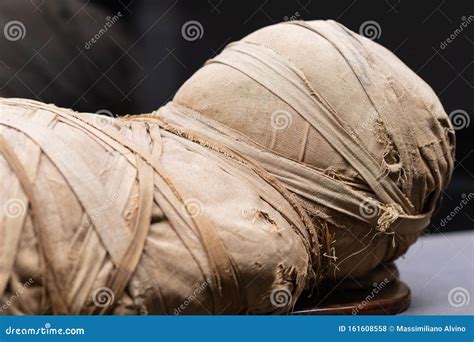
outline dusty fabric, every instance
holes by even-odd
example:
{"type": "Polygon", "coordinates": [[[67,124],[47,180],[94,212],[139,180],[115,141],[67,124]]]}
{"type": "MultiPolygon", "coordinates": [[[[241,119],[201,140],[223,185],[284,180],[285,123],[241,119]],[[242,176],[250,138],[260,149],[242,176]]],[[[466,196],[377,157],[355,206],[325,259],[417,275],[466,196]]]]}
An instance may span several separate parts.
{"type": "Polygon", "coordinates": [[[26,100],[5,99],[0,102],[0,280],[1,313],[78,313],[207,314],[289,312],[304,289],[344,282],[346,287],[378,281],[375,276],[397,277],[396,270],[385,266],[407,250],[427,226],[450,178],[453,166],[454,134],[447,117],[433,91],[387,50],[333,22],[290,22],[264,28],[231,45],[197,72],[179,91],[173,101],[153,113],[120,119],[105,118],[26,100]]]}
{"type": "Polygon", "coordinates": [[[291,309],[302,290],[313,286],[318,268],[319,257],[316,230],[304,211],[276,181],[262,169],[205,136],[191,135],[184,130],[154,118],[141,117],[121,119],[104,118],[97,115],[79,113],[27,100],[3,99],[0,120],[0,170],[1,176],[0,209],[0,295],[3,313],[20,314],[108,314],[207,314],[285,312],[291,309]],[[282,294],[286,302],[275,302],[282,294]]]}
{"type": "Polygon", "coordinates": [[[266,27],[225,48],[222,53],[210,61],[181,87],[168,109],[186,115],[219,132],[219,136],[244,154],[256,160],[292,192],[297,195],[309,214],[316,222],[327,226],[329,241],[323,244],[322,254],[332,260],[324,277],[344,278],[348,276],[363,277],[382,262],[389,262],[402,255],[425,229],[440,200],[442,192],[449,182],[453,168],[454,146],[454,133],[447,116],[433,91],[390,52],[372,41],[354,33],[334,21],[297,21],[266,27]],[[231,143],[232,139],[246,143],[231,143]]]}

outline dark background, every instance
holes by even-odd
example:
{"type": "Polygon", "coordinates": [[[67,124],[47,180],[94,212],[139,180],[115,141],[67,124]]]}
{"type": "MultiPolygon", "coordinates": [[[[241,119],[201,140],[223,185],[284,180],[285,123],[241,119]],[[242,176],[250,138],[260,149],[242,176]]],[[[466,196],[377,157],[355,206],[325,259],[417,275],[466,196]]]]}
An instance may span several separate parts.
{"type": "Polygon", "coordinates": [[[473,13],[474,1],[356,0],[328,1],[305,0],[289,1],[280,0],[238,1],[225,0],[193,1],[141,0],[99,1],[65,0],[57,1],[35,0],[2,0],[0,7],[0,29],[15,19],[24,24],[24,38],[13,41],[6,39],[5,32],[0,37],[0,96],[29,98],[83,111],[119,115],[152,111],[169,101],[183,82],[208,59],[220,52],[227,43],[234,41],[259,28],[293,18],[305,20],[335,19],[357,33],[365,21],[375,21],[380,27],[380,36],[376,41],[392,51],[431,86],[441,99],[447,113],[458,111],[464,120],[462,127],[456,131],[457,141],[456,166],[452,183],[446,192],[442,209],[432,221],[431,233],[474,228],[474,203],[461,204],[463,199],[470,199],[474,190],[474,65],[474,18],[449,44],[445,42],[473,13]],[[193,41],[184,40],[181,30],[184,24],[191,20],[199,21],[203,29],[201,38],[193,41]],[[122,17],[88,49],[84,46],[105,25],[107,16],[113,17],[120,11],[122,17]],[[451,213],[455,213],[451,221],[443,225],[442,220],[451,213]]]}

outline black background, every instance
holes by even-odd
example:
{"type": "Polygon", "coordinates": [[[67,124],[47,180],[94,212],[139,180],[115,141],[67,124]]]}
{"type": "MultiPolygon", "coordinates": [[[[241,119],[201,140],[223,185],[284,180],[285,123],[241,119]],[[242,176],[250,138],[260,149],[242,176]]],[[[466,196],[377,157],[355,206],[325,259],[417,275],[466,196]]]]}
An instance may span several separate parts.
{"type": "Polygon", "coordinates": [[[235,1],[227,0],[193,1],[154,1],[150,0],[92,1],[70,0],[63,1],[25,0],[2,0],[0,7],[0,27],[13,20],[20,20],[26,28],[25,38],[17,41],[0,40],[0,96],[31,98],[82,111],[124,114],[149,112],[168,102],[182,83],[207,60],[222,50],[227,43],[237,40],[256,29],[292,18],[305,20],[335,19],[357,33],[365,21],[375,21],[381,27],[380,36],[376,41],[392,51],[431,86],[440,98],[447,113],[459,110],[463,111],[464,118],[473,122],[456,131],[457,140],[456,167],[452,183],[446,192],[442,209],[432,221],[431,233],[474,228],[474,204],[469,202],[446,224],[441,224],[442,219],[456,210],[463,198],[472,198],[468,195],[474,192],[474,76],[474,20],[448,44],[442,45],[460,26],[462,22],[474,14],[472,1],[441,1],[389,0],[370,1],[354,0],[332,1],[301,0],[293,1],[235,1]],[[203,27],[202,37],[194,41],[184,40],[181,31],[182,25],[191,20],[197,20],[203,27]],[[104,25],[106,16],[112,16],[120,11],[121,19],[88,50],[85,45],[104,25]]]}

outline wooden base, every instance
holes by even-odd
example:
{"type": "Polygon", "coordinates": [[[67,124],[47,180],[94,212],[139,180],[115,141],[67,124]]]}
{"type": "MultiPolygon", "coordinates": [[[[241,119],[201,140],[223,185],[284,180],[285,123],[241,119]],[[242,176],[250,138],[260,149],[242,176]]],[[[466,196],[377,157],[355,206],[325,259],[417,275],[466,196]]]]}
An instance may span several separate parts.
{"type": "Polygon", "coordinates": [[[411,298],[409,286],[402,282],[397,280],[391,282],[384,287],[378,286],[372,288],[345,290],[337,288],[328,289],[325,293],[313,294],[312,298],[307,298],[304,294],[300,297],[292,314],[295,315],[393,315],[404,311],[409,307],[411,298]]]}

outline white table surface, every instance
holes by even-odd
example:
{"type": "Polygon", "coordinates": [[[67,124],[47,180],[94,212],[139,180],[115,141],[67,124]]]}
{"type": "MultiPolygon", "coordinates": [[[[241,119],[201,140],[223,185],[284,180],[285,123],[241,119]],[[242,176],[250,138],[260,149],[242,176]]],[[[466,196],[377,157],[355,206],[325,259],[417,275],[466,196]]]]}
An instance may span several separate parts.
{"type": "Polygon", "coordinates": [[[474,315],[474,232],[467,232],[445,233],[430,235],[426,235],[418,240],[409,250],[407,254],[396,262],[399,269],[401,279],[410,287],[412,294],[412,302],[410,308],[402,314],[409,315],[474,315]]]}

